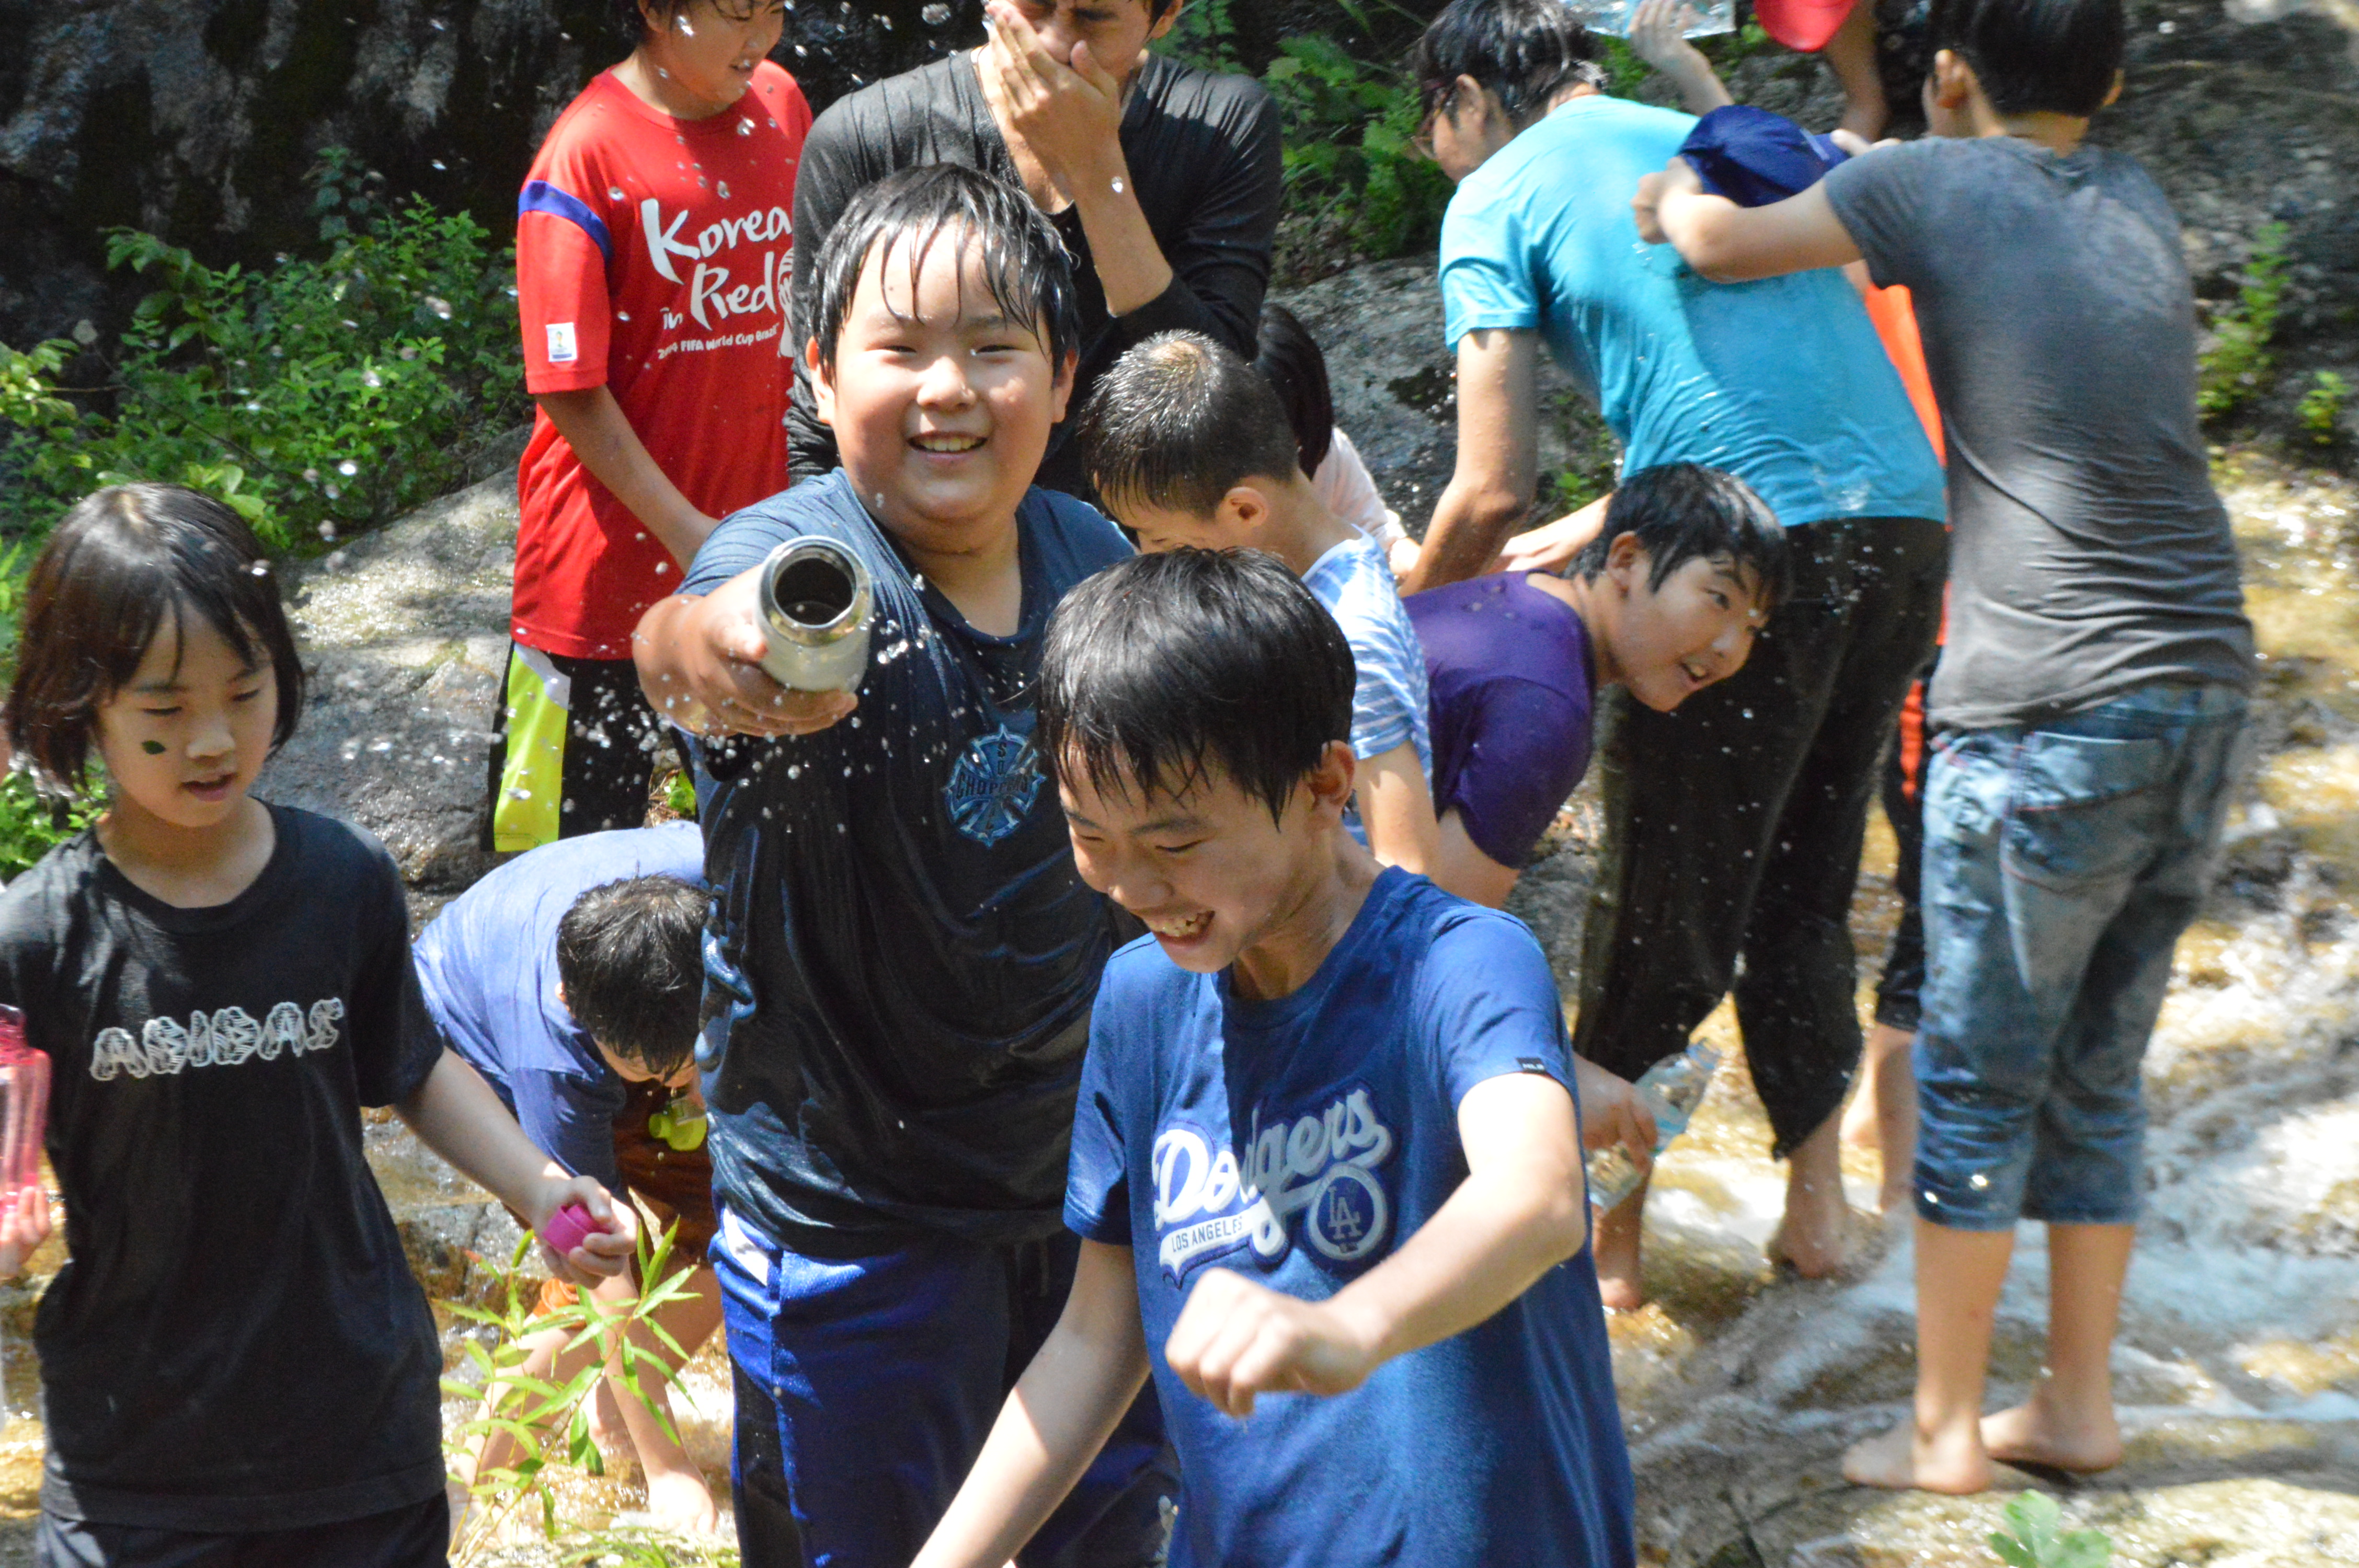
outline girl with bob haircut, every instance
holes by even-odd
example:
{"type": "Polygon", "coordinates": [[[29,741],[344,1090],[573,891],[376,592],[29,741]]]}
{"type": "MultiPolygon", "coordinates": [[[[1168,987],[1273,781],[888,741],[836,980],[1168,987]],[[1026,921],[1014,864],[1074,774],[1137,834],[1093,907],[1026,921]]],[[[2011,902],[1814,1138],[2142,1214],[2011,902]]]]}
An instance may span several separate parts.
{"type": "MultiPolygon", "coordinates": [[[[105,814],[0,892],[0,1003],[21,1012],[27,1042],[50,1058],[52,1087],[46,1147],[66,1205],[66,1261],[42,1296],[35,1329],[49,1434],[36,1560],[42,1563],[132,1564],[209,1561],[349,1568],[443,1563],[450,1530],[439,1422],[440,1353],[432,1321],[363,1152],[360,1108],[389,1105],[432,1148],[540,1227],[565,1204],[584,1204],[603,1226],[560,1261],[577,1276],[616,1273],[632,1248],[631,1231],[596,1182],[571,1178],[527,1142],[493,1093],[426,1024],[408,954],[406,897],[390,857],[361,829],[248,794],[266,759],[293,733],[305,682],[270,564],[240,518],[216,500],[174,485],[138,484],[100,490],[67,514],[31,569],[7,738],[46,793],[82,794],[93,752],[107,780],[105,814]]],[[[16,1275],[52,1230],[48,1198],[38,1184],[0,1197],[0,1275],[16,1275]]]]}

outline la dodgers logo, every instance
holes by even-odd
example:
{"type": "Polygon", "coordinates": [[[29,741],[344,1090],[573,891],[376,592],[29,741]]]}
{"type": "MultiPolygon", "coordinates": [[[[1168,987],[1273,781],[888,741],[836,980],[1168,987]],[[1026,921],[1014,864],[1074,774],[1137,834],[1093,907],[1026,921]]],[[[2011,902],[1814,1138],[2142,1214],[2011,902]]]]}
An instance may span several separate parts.
{"type": "Polygon", "coordinates": [[[1376,1117],[1365,1087],[1353,1087],[1320,1111],[1263,1126],[1257,1107],[1245,1163],[1225,1145],[1215,1151],[1206,1133],[1180,1122],[1160,1130],[1152,1150],[1153,1219],[1159,1236],[1158,1260],[1175,1284],[1200,1261],[1249,1246],[1263,1263],[1277,1262],[1289,1247],[1290,1222],[1300,1216],[1302,1240],[1330,1261],[1351,1262],[1367,1257],[1383,1244],[1390,1231],[1390,1200],[1376,1173],[1396,1146],[1393,1134],[1376,1117]]]}
{"type": "Polygon", "coordinates": [[[1035,803],[1042,781],[1029,740],[1003,725],[992,733],[974,740],[955,765],[944,791],[945,804],[956,826],[968,837],[986,845],[995,844],[1016,831],[1035,803]]]}

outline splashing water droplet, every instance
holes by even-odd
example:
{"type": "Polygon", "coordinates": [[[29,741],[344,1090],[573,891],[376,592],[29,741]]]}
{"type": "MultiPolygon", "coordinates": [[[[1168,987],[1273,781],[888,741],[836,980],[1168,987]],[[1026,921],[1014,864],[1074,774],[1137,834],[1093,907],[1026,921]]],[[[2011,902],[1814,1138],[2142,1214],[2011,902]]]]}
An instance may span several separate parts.
{"type": "Polygon", "coordinates": [[[450,320],[453,314],[453,308],[448,301],[438,297],[426,296],[422,302],[426,308],[440,319],[450,320]]]}
{"type": "Polygon", "coordinates": [[[332,501],[340,498],[341,491],[335,484],[330,483],[323,487],[323,494],[332,501]]]}
{"type": "Polygon", "coordinates": [[[361,379],[364,385],[373,389],[381,388],[383,384],[382,378],[375,370],[372,369],[364,372],[361,379]]]}
{"type": "Polygon", "coordinates": [[[346,477],[352,477],[357,475],[358,468],[357,462],[349,459],[338,464],[338,471],[346,477]]]}
{"type": "Polygon", "coordinates": [[[333,521],[322,521],[318,527],[319,536],[324,541],[333,541],[337,535],[337,530],[333,521]]]}
{"type": "Polygon", "coordinates": [[[791,781],[799,778],[801,771],[799,765],[790,765],[787,771],[787,777],[791,781]]]}
{"type": "Polygon", "coordinates": [[[947,4],[936,3],[922,6],[920,13],[921,20],[929,27],[940,27],[946,25],[951,16],[951,8],[947,4]]]}

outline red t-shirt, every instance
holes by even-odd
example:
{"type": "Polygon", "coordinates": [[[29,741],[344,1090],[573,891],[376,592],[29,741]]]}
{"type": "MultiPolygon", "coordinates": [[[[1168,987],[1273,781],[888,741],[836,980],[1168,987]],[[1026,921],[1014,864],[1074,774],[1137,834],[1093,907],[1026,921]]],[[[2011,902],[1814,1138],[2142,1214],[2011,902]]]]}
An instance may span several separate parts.
{"type": "MultiPolygon", "coordinates": [[[[641,102],[610,72],[601,73],[560,115],[538,152],[518,200],[517,276],[527,388],[534,395],[608,387],[652,458],[693,506],[719,517],[779,492],[788,483],[783,421],[792,374],[784,323],[792,261],[792,195],[811,112],[791,76],[765,60],[736,105],[705,121],[678,120],[641,102]]],[[[519,470],[520,524],[510,630],[515,641],[553,654],[612,660],[629,656],[629,637],[644,610],[676,589],[681,574],[661,544],[583,467],[544,413],[538,413],[519,470]]]]}

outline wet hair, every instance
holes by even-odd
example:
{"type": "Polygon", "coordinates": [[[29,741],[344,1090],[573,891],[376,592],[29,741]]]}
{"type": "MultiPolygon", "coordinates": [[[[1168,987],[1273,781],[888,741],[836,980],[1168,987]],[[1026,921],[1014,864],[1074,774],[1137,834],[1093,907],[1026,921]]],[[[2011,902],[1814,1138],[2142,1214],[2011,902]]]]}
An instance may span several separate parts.
{"type": "Polygon", "coordinates": [[[1417,82],[1423,116],[1429,120],[1453,108],[1458,77],[1467,76],[1497,96],[1510,121],[1519,124],[1542,114],[1553,94],[1577,81],[1602,88],[1607,80],[1595,59],[1596,49],[1576,9],[1562,0],[1452,0],[1424,31],[1410,53],[1410,72],[1417,82]]]}
{"type": "Polygon", "coordinates": [[[1038,743],[1061,777],[1128,800],[1134,789],[1179,795],[1216,772],[1270,808],[1274,821],[1332,741],[1349,741],[1355,669],[1350,648],[1335,619],[1280,561],[1261,551],[1181,549],[1131,558],[1093,576],[1067,595],[1049,620],[1044,646],[1037,727],[1038,743]]]}
{"type": "Polygon", "coordinates": [[[1993,110],[2005,116],[2045,111],[2081,118],[2093,115],[2104,104],[2123,65],[2126,45],[2126,23],[2123,0],[1933,0],[1928,28],[1928,49],[1954,50],[1970,66],[1993,110]]]}
{"type": "MultiPolygon", "coordinates": [[[[610,0],[614,24],[623,39],[635,48],[653,35],[637,0],[610,0]]],[[[749,20],[774,0],[714,0],[715,8],[731,19],[740,21],[749,20]]],[[[690,6],[695,0],[647,0],[647,6],[668,24],[690,6]]]]}
{"type": "Polygon", "coordinates": [[[1649,589],[1658,590],[1670,575],[1690,559],[1725,560],[1757,582],[1757,603],[1765,611],[1783,603],[1792,590],[1792,561],[1784,531],[1772,509],[1743,481],[1724,471],[1690,463],[1673,463],[1650,468],[1626,477],[1612,496],[1602,529],[1568,564],[1564,576],[1593,579],[1605,569],[1613,542],[1623,534],[1633,534],[1649,559],[1649,589]]]}
{"type": "Polygon", "coordinates": [[[905,259],[913,286],[933,245],[946,235],[979,247],[984,281],[995,303],[1010,319],[1038,331],[1052,365],[1060,365],[1080,342],[1077,292],[1071,257],[1055,228],[1022,191],[991,176],[946,162],[897,170],[862,189],[844,209],[816,256],[812,333],[830,369],[862,275],[873,262],[895,255],[905,259]]]}
{"type": "Polygon", "coordinates": [[[1299,469],[1298,438],[1272,384],[1233,351],[1202,334],[1176,330],[1151,337],[1126,351],[1100,379],[1075,426],[1074,439],[1092,482],[1114,507],[1135,502],[1201,517],[1212,517],[1231,488],[1251,478],[1287,479],[1299,469]]]}
{"type": "Polygon", "coordinates": [[[1314,474],[1326,459],[1332,444],[1334,415],[1332,387],[1323,351],[1299,318],[1287,307],[1271,301],[1264,305],[1260,318],[1255,367],[1273,386],[1295,437],[1300,468],[1306,475],[1314,474]]]}
{"type": "Polygon", "coordinates": [[[271,743],[274,751],[293,736],[306,685],[273,568],[246,524],[227,504],[179,485],[139,483],[101,489],[75,505],[55,527],[26,579],[16,678],[6,698],[5,719],[8,742],[45,791],[81,794],[100,709],[134,676],[154,639],[168,628],[177,635],[193,615],[220,633],[247,667],[269,666],[276,678],[277,708],[271,743]]]}
{"type": "Polygon", "coordinates": [[[567,1009],[582,1029],[614,1054],[659,1077],[669,1077],[689,1060],[696,1042],[703,982],[701,939],[710,901],[703,891],[676,877],[647,875],[602,884],[581,895],[560,920],[555,955],[567,1009]]]}

